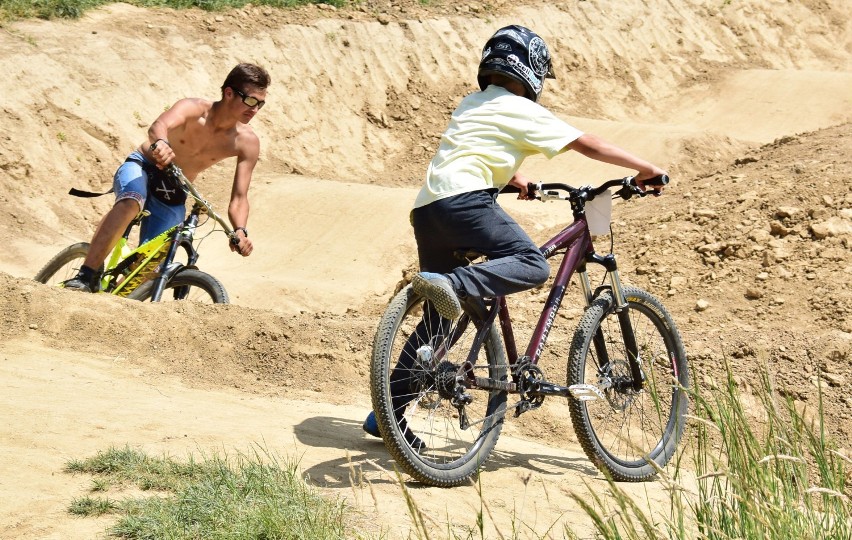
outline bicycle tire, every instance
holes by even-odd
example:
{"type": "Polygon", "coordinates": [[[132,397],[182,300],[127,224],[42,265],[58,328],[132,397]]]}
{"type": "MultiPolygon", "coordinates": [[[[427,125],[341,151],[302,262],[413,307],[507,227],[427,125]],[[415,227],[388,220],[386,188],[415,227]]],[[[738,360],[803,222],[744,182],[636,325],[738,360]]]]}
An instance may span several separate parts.
{"type": "Polygon", "coordinates": [[[688,403],[689,376],[685,350],[678,330],[670,314],[658,299],[646,291],[633,287],[625,287],[624,292],[629,308],[630,321],[640,352],[641,367],[645,375],[645,388],[637,393],[629,387],[630,373],[627,354],[611,292],[607,290],[595,299],[582,318],[574,335],[569,355],[568,386],[580,384],[593,385],[599,388],[607,382],[622,382],[620,391],[613,386],[603,390],[604,399],[584,401],[569,397],[569,406],[575,431],[585,453],[598,469],[609,474],[614,480],[637,482],[651,479],[673,456],[683,432],[688,403]],[[600,375],[598,370],[599,354],[594,341],[599,336],[598,346],[604,342],[610,361],[605,374],[600,375]]]}
{"type": "MultiPolygon", "coordinates": [[[[449,381],[454,381],[458,367],[469,357],[475,332],[474,324],[449,323],[430,324],[438,319],[437,313],[408,285],[394,297],[380,320],[374,340],[370,382],[373,408],[386,447],[400,468],[417,481],[430,486],[449,487],[460,485],[475,477],[495,446],[501,432],[506,409],[506,391],[467,389],[472,401],[462,408],[464,415],[452,404],[446,390],[449,381]],[[411,390],[410,396],[401,396],[405,400],[410,399],[400,414],[396,413],[391,388],[396,368],[402,375],[403,385],[411,390]],[[429,355],[422,352],[414,358],[409,372],[397,367],[398,360],[413,349],[413,344],[420,343],[419,349],[431,350],[431,364],[424,361],[429,355]],[[426,444],[426,449],[414,449],[410,438],[412,433],[426,444]],[[467,427],[461,425],[463,416],[470,422],[467,427]],[[453,342],[442,351],[441,343],[453,342]]],[[[485,342],[473,364],[473,374],[506,382],[508,373],[505,354],[497,327],[493,323],[487,331],[485,342]]]]}
{"type": "Polygon", "coordinates": [[[53,285],[57,285],[76,276],[79,269],[84,261],[89,249],[89,243],[85,242],[79,242],[71,245],[65,248],[58,253],[43,266],[35,276],[34,280],[40,283],[53,285]]]}
{"type": "MultiPolygon", "coordinates": [[[[160,302],[175,301],[192,301],[202,303],[230,303],[227,293],[221,282],[213,276],[199,270],[186,268],[174,275],[165,286],[160,302]]],[[[154,286],[154,281],[149,281],[142,284],[127,296],[128,298],[141,301],[150,301],[154,286]]]]}

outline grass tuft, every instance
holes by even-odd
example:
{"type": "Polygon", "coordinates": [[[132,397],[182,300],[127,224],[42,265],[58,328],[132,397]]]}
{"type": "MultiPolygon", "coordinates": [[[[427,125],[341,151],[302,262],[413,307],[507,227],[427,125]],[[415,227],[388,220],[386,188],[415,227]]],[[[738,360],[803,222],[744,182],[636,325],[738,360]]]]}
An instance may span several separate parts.
{"type": "MultiPolygon", "coordinates": [[[[9,18],[29,18],[52,19],[58,18],[73,19],[79,18],[87,11],[109,4],[115,3],[115,0],[0,0],[0,19],[9,18]]],[[[242,8],[249,4],[256,6],[268,6],[278,8],[291,8],[311,4],[325,4],[341,7],[346,4],[347,0],[122,0],[129,4],[145,8],[160,8],[183,9],[198,8],[208,11],[221,11],[242,8]]]]}
{"type": "Polygon", "coordinates": [[[167,538],[173,540],[205,538],[240,539],[291,539],[301,538],[334,539],[352,537],[352,530],[345,517],[345,507],[342,502],[327,500],[307,485],[298,474],[296,462],[281,463],[267,452],[227,457],[214,456],[201,462],[191,459],[184,463],[168,458],[152,458],[139,451],[126,447],[122,449],[112,448],[86,460],[69,462],[65,468],[69,472],[95,475],[100,482],[118,486],[133,485],[143,490],[159,490],[157,495],[114,501],[109,499],[85,497],[73,501],[69,512],[79,515],[119,514],[118,522],[107,531],[110,536],[129,539],[167,538]]]}
{"type": "Polygon", "coordinates": [[[641,509],[614,481],[609,483],[610,500],[596,495],[591,503],[574,497],[594,521],[598,535],[601,539],[690,538],[716,540],[759,538],[763,540],[836,540],[852,538],[852,490],[847,483],[846,467],[851,460],[837,451],[836,445],[824,436],[821,395],[818,417],[806,419],[796,408],[791,399],[779,397],[767,367],[755,368],[759,384],[756,393],[760,406],[756,416],[743,405],[746,401],[734,381],[730,367],[726,365],[726,384],[704,391],[698,386],[691,391],[695,411],[690,418],[696,436],[691,443],[685,440],[686,450],[694,453],[695,479],[689,479],[677,470],[674,480],[663,474],[660,479],[673,495],[667,516],[641,509]]]}
{"type": "Polygon", "coordinates": [[[114,501],[104,497],[92,497],[86,496],[73,500],[69,508],[69,513],[79,516],[87,517],[100,516],[105,514],[114,513],[120,506],[114,501]]]}

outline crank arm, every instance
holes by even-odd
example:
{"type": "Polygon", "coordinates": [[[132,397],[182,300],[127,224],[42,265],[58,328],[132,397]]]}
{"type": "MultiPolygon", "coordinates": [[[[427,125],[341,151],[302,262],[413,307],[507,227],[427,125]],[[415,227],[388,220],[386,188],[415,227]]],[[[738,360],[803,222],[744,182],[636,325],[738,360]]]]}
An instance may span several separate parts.
{"type": "Polygon", "coordinates": [[[572,394],[569,388],[544,381],[540,381],[536,383],[536,389],[528,392],[529,395],[534,397],[549,396],[554,396],[552,395],[566,397],[572,394]]]}

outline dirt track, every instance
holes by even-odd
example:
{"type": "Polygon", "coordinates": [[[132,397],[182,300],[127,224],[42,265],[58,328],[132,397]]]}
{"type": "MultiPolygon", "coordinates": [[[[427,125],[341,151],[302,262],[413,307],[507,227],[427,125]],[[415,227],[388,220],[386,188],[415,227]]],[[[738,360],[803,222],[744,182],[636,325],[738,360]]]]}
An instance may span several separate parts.
{"type": "MultiPolygon", "coordinates": [[[[507,7],[363,3],[363,9],[333,11],[314,7],[283,13],[254,7],[230,13],[143,11],[119,3],[72,22],[22,22],[5,25],[0,37],[2,116],[0,120],[0,224],[9,234],[0,262],[1,395],[0,538],[92,538],[109,520],[73,519],[64,512],[71,499],[84,493],[90,481],[61,473],[63,463],[114,445],[130,444],[155,454],[247,449],[255,444],[298,458],[313,482],[363,510],[365,527],[376,516],[395,536],[405,536],[404,504],[385,471],[392,467],[381,444],[362,435],[358,424],[369,407],[367,374],[371,335],[384,303],[415,255],[406,212],[454,101],[471,90],[478,49],[494,28],[516,20],[534,28],[550,43],[557,61],[557,80],[545,90],[544,102],[568,121],[668,167],[674,179],[664,198],[616,207],[616,246],[626,279],[661,296],[679,321],[700,382],[716,376],[727,357],[748,397],[755,362],[769,362],[781,390],[805,410],[816,406],[816,385],[822,383],[830,432],[849,453],[851,403],[841,390],[852,377],[850,365],[852,242],[852,28],[849,2],[791,3],[766,0],[739,5],[624,1],[617,11],[595,2],[507,7]],[[252,190],[253,257],[236,259],[216,235],[203,242],[201,265],[225,282],[235,305],[206,308],[145,305],[48,289],[26,280],[60,247],[87,238],[109,201],[78,202],[64,196],[69,187],[101,188],[159,110],[186,95],[215,95],[223,73],[239,59],[263,63],[274,76],[268,104],[255,127],[263,140],[262,160],[252,190]],[[350,460],[372,486],[350,486],[350,460]],[[174,336],[173,325],[189,330],[174,336]]],[[[570,422],[555,402],[508,425],[482,480],[494,519],[505,524],[514,512],[539,535],[558,520],[584,535],[589,527],[568,495],[586,480],[596,490],[603,484],[572,440],[570,422]]],[[[473,526],[474,489],[435,490],[412,486],[415,499],[437,523],[473,526]]],[[[529,160],[523,172],[543,180],[594,181],[627,173],[562,155],[553,161],[529,160]]],[[[568,213],[555,204],[504,202],[538,241],[562,226],[568,213]]],[[[202,178],[201,190],[224,205],[231,163],[202,178]]],[[[535,291],[512,300],[518,324],[533,321],[541,294],[535,291]]],[[[564,362],[554,354],[543,361],[555,381],[564,362]]],[[[569,301],[564,309],[565,334],[580,312],[569,301]]],[[[657,499],[658,485],[634,486],[636,495],[657,499]]]]}

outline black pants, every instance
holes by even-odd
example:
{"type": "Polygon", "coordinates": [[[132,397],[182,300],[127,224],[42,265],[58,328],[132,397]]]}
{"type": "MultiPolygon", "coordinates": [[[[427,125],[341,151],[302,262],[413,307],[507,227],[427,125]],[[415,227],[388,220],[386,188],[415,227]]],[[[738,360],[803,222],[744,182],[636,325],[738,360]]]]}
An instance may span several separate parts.
{"type": "Polygon", "coordinates": [[[496,202],[497,190],[484,190],[452,196],[413,210],[412,218],[421,271],[447,273],[460,296],[486,297],[503,296],[529,289],[542,284],[548,279],[550,268],[539,249],[522,229],[496,202]],[[456,257],[457,250],[472,250],[486,255],[489,260],[484,263],[468,266],[456,257]]]}
{"type": "MultiPolygon", "coordinates": [[[[497,190],[485,190],[448,197],[412,211],[412,222],[417,243],[421,271],[444,273],[448,275],[460,296],[486,297],[503,296],[535,287],[545,282],[549,275],[549,266],[539,249],[522,229],[496,202],[497,190]],[[483,263],[468,266],[456,256],[456,251],[472,251],[486,255],[489,260],[483,263]]],[[[398,421],[402,420],[405,407],[417,394],[416,379],[410,374],[420,368],[415,366],[416,350],[427,342],[427,335],[434,340],[447,333],[449,324],[439,316],[430,303],[426,301],[423,318],[403,349],[390,379],[393,407],[398,421]]]]}

